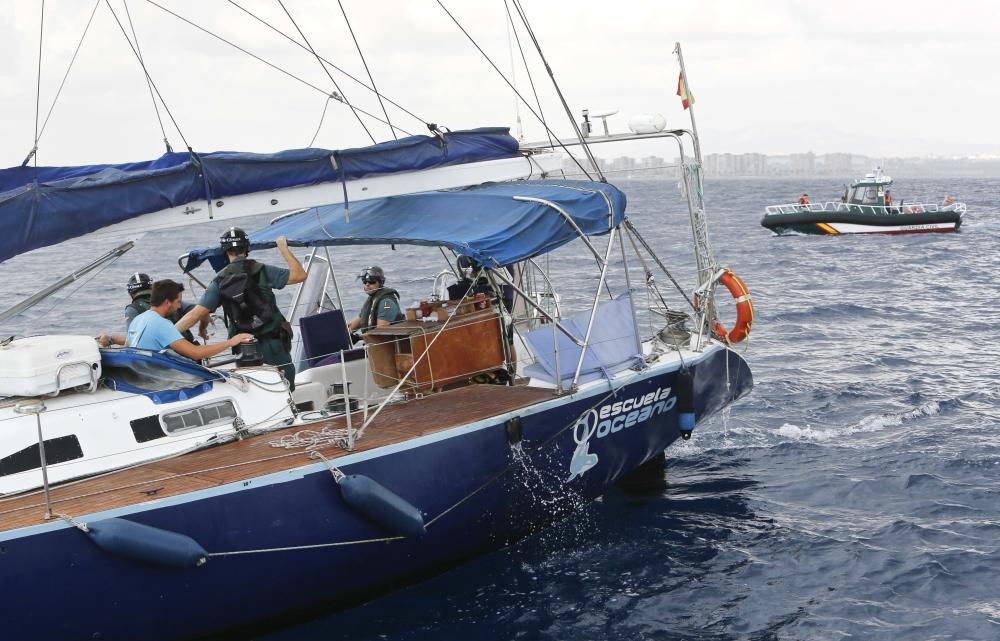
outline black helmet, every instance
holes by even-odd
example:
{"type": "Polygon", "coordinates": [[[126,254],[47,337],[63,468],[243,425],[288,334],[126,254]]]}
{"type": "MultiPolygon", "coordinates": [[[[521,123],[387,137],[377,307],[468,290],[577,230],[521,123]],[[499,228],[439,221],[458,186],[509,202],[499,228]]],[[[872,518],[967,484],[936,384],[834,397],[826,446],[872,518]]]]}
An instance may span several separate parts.
{"type": "Polygon", "coordinates": [[[385,274],[381,267],[377,266],[372,266],[364,269],[358,277],[363,283],[367,284],[376,282],[383,286],[386,279],[385,274]]]}
{"type": "Polygon", "coordinates": [[[141,273],[137,272],[128,279],[126,287],[129,294],[134,294],[140,291],[152,288],[152,281],[149,275],[145,273],[141,273]]]}
{"type": "Polygon", "coordinates": [[[249,251],[250,242],[248,236],[245,231],[237,227],[231,227],[222,234],[220,238],[220,246],[224,252],[235,250],[240,250],[249,251]]]}

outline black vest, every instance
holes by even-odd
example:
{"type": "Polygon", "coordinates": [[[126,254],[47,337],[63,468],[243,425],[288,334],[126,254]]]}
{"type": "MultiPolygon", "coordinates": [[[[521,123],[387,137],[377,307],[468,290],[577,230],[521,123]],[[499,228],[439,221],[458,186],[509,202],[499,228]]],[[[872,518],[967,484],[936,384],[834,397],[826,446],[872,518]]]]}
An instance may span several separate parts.
{"type": "Polygon", "coordinates": [[[138,293],[126,307],[126,311],[129,308],[136,310],[138,316],[151,308],[151,290],[143,290],[138,293]]]}
{"type": "MultiPolygon", "coordinates": [[[[396,301],[398,306],[399,296],[397,291],[391,288],[383,287],[367,298],[358,317],[362,320],[361,332],[377,326],[379,305],[387,297],[393,297],[396,301]]],[[[401,320],[401,315],[394,320],[401,320]]]]}
{"type": "MultiPolygon", "coordinates": [[[[270,307],[271,319],[252,332],[256,338],[275,338],[284,319],[277,305],[275,296],[264,271],[264,265],[250,259],[244,259],[231,263],[219,271],[214,281],[218,287],[227,276],[246,273],[249,278],[255,279],[265,303],[270,307]]],[[[240,332],[236,324],[235,319],[231,318],[224,299],[223,306],[227,328],[230,338],[240,332]]]]}

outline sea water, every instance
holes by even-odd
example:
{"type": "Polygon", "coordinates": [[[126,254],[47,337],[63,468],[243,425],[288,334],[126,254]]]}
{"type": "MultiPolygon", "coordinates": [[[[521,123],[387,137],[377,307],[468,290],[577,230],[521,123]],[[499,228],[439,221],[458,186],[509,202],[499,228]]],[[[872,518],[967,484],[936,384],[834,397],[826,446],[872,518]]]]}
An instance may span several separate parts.
{"type": "MultiPolygon", "coordinates": [[[[252,638],[273,641],[327,640],[604,639],[710,639],[907,640],[1000,638],[1000,361],[998,179],[898,180],[893,190],[908,201],[938,202],[949,193],[970,206],[961,231],[955,234],[776,237],[758,225],[765,205],[791,202],[803,191],[836,199],[843,179],[716,180],[705,185],[714,254],[747,282],[757,313],[749,342],[739,345],[754,372],[755,388],[749,396],[696,428],[693,438],[667,450],[666,489],[640,498],[612,490],[599,501],[580,505],[569,518],[510,547],[359,607],[252,638]]],[[[222,224],[147,235],[138,247],[94,278],[0,327],[4,335],[121,330],[127,276],[138,269],[159,277],[177,277],[176,257],[188,249],[214,244],[222,224]]],[[[629,195],[629,213],[684,288],[692,288],[690,227],[674,181],[615,180],[629,195]]],[[[437,250],[397,247],[395,252],[365,248],[331,249],[347,310],[358,310],[364,295],[355,274],[372,263],[385,266],[405,305],[429,297],[432,275],[447,267],[437,250]]],[[[11,304],[111,246],[83,239],[0,263],[0,302],[11,304]]],[[[592,255],[568,246],[549,261],[565,300],[592,296],[598,282],[592,255]]],[[[676,303],[670,280],[657,272],[657,285],[676,303]]],[[[723,321],[730,325],[735,311],[723,304],[723,321]]],[[[254,257],[279,262],[272,250],[254,257]]],[[[644,335],[658,329],[644,320],[644,335]]],[[[250,229],[267,221],[244,221],[250,229]]]]}

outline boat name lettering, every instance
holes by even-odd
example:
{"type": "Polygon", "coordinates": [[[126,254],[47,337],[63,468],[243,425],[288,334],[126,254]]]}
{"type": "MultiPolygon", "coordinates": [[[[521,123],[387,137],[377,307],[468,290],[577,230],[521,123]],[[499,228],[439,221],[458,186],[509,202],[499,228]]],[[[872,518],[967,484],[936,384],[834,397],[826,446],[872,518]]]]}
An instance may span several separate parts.
{"type": "Polygon", "coordinates": [[[592,430],[595,437],[600,438],[646,421],[651,417],[671,410],[676,404],[676,396],[671,396],[671,387],[662,387],[653,392],[604,405],[600,409],[587,412],[578,423],[584,423],[583,427],[586,432],[592,430]],[[592,426],[592,421],[596,422],[596,426],[592,426]]]}

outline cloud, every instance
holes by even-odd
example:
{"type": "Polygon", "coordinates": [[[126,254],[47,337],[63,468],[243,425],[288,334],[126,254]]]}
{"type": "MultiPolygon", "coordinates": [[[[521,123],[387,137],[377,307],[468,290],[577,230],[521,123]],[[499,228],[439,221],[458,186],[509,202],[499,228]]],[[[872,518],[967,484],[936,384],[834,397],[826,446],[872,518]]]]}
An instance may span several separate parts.
{"type": "MultiPolygon", "coordinates": [[[[702,136],[714,151],[796,152],[808,149],[881,153],[873,148],[975,149],[1000,153],[996,126],[988,106],[1000,101],[1000,85],[987,81],[1000,57],[1000,15],[989,2],[957,1],[948,4],[886,0],[873,12],[870,3],[854,1],[818,5],[771,0],[668,3],[636,0],[612,3],[589,0],[572,3],[522,3],[575,119],[582,108],[619,108],[618,131],[637,112],[661,111],[673,127],[687,122],[675,94],[677,68],[672,43],[682,40],[702,136]]],[[[315,58],[231,4],[186,0],[162,4],[288,72],[283,74],[147,3],[128,3],[148,68],[188,142],[200,150],[231,149],[269,151],[309,144],[332,84],[315,58]]],[[[509,87],[442,10],[432,1],[371,2],[343,1],[379,90],[423,119],[455,128],[513,124],[518,110],[529,138],[542,140],[545,132],[523,105],[516,106],[509,87]]],[[[40,161],[49,164],[112,162],[152,157],[162,152],[162,134],[139,66],[103,1],[40,145],[40,161]]],[[[12,1],[0,31],[0,96],[3,102],[0,136],[6,143],[1,165],[18,164],[33,143],[39,6],[12,1]]],[[[445,0],[445,5],[536,110],[535,99],[501,3],[445,0]]],[[[368,77],[336,2],[286,0],[285,6],[319,53],[361,80],[368,77]]],[[[41,113],[47,112],[93,4],[72,0],[46,2],[41,113]]],[[[365,144],[369,139],[346,106],[330,103],[316,144],[329,147],[365,144]]],[[[520,35],[543,110],[553,129],[568,135],[567,117],[525,32],[520,35]]],[[[298,41],[297,28],[276,2],[241,0],[237,2],[298,41]]],[[[372,94],[334,71],[339,89],[361,108],[380,116],[382,108],[372,94]]],[[[415,134],[425,130],[421,121],[391,109],[393,121],[415,134]]],[[[379,140],[388,137],[388,127],[369,120],[369,128],[379,140]]],[[[166,125],[175,147],[181,145],[179,135],[166,125]]],[[[122,4],[111,3],[124,22],[122,4]]]]}

